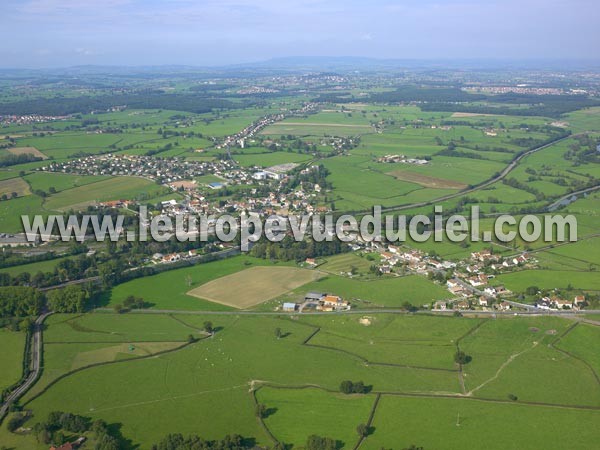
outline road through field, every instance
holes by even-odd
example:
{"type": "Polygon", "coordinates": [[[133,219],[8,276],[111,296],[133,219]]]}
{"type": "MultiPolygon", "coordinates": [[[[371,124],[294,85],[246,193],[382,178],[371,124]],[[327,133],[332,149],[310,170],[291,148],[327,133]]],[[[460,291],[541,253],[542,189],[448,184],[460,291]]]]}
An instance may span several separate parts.
{"type": "MultiPolygon", "coordinates": [[[[555,140],[547,144],[539,146],[525,152],[516,158],[497,175],[478,185],[471,188],[450,194],[427,201],[395,206],[392,207],[382,208],[382,213],[400,211],[415,208],[433,205],[445,201],[478,191],[487,187],[505,178],[512,171],[516,168],[523,159],[532,154],[570,138],[580,135],[581,134],[569,135],[555,140]]],[[[367,214],[373,211],[355,211],[355,213],[363,213],[367,214]]]]}
{"type": "Polygon", "coordinates": [[[31,360],[32,364],[30,374],[22,384],[10,393],[6,400],[0,408],[0,421],[4,418],[13,402],[17,400],[22,395],[35,383],[40,373],[41,366],[42,346],[42,337],[43,321],[53,312],[46,312],[37,318],[34,324],[34,331],[32,336],[31,349],[31,360]]]}

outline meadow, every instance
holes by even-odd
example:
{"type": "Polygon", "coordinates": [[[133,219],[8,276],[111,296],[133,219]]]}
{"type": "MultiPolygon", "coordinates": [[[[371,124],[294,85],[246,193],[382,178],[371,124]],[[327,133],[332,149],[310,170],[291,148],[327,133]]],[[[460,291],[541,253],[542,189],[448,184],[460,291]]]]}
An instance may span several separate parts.
{"type": "Polygon", "coordinates": [[[124,199],[150,199],[166,192],[169,189],[160,186],[144,178],[132,177],[118,177],[99,181],[63,191],[49,197],[44,204],[45,209],[59,211],[68,211],[69,209],[82,208],[97,202],[124,199]]]}
{"type": "Polygon", "coordinates": [[[0,354],[0,367],[3,367],[0,371],[0,392],[20,380],[23,372],[23,358],[25,347],[25,341],[26,335],[22,332],[15,332],[4,329],[0,329],[0,344],[2,351],[0,354]]]}
{"type": "MultiPolygon", "coordinates": [[[[350,449],[358,442],[357,424],[367,423],[377,395],[381,395],[375,411],[371,433],[361,445],[375,449],[397,445],[423,445],[427,448],[462,448],[469,442],[483,442],[483,431],[496,437],[490,448],[520,448],[528,442],[543,443],[546,448],[564,448],[567,442],[584,449],[597,433],[590,426],[599,414],[600,401],[599,386],[584,361],[597,367],[594,349],[579,351],[597,327],[578,324],[556,344],[575,353],[572,357],[549,346],[574,323],[566,319],[510,317],[491,321],[472,318],[378,314],[370,315],[370,324],[365,326],[362,316],[261,316],[182,314],[98,314],[54,315],[48,319],[45,343],[44,376],[23,402],[39,421],[60,404],[60,409],[115,423],[132,444],[147,448],[168,432],[196,433],[208,438],[219,438],[230,432],[240,433],[260,445],[274,444],[255,416],[255,399],[266,407],[265,427],[277,440],[301,449],[309,433],[328,436],[338,441],[339,448],[350,449]],[[217,329],[215,336],[177,349],[181,336],[197,332],[208,319],[217,329]],[[458,369],[452,360],[456,344],[473,358],[463,367],[466,386],[472,393],[462,392],[458,369]],[[341,395],[337,388],[343,379],[362,380],[372,391],[366,394],[341,395]],[[514,430],[508,437],[499,421],[514,430]],[[570,425],[556,433],[556,422],[570,425]],[[180,410],[196,420],[181,420],[180,410]],[[276,327],[284,333],[280,339],[274,335],[276,327]],[[519,398],[510,400],[506,393],[513,393],[519,398]],[[550,384],[538,382],[540,378],[552,380],[550,384]],[[474,384],[485,384],[485,388],[473,389],[474,384]],[[156,356],[152,355],[163,350],[171,350],[156,356]],[[407,366],[419,362],[423,367],[407,366]]],[[[2,429],[0,435],[21,446],[29,437],[17,438],[2,429]]]]}
{"type": "Polygon", "coordinates": [[[372,436],[368,436],[361,448],[376,450],[398,444],[402,448],[416,445],[428,449],[458,450],[472,447],[474,443],[479,443],[489,450],[520,450],[524,448],[540,448],[556,450],[567,448],[587,448],[598,439],[598,432],[590,425],[600,419],[600,411],[578,410],[566,410],[551,407],[482,402],[474,400],[443,398],[414,398],[403,396],[390,396],[384,395],[380,401],[373,423],[375,430],[372,436]]]}

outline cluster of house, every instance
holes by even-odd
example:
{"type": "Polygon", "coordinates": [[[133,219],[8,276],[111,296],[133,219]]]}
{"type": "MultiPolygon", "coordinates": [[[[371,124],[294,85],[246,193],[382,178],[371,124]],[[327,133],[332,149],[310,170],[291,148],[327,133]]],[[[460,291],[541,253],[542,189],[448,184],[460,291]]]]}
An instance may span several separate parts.
{"type": "Polygon", "coordinates": [[[492,299],[483,295],[474,300],[465,299],[452,301],[435,301],[432,309],[436,311],[457,310],[467,310],[476,307],[484,308],[493,307],[500,311],[507,311],[511,309],[511,304],[506,301],[499,302],[494,304],[492,299]]]}
{"type": "Polygon", "coordinates": [[[384,163],[400,163],[420,165],[425,165],[429,163],[429,161],[424,159],[408,158],[404,155],[394,154],[385,155],[376,159],[377,162],[384,163]]]}
{"type": "MultiPolygon", "coordinates": [[[[380,272],[384,274],[388,274],[393,272],[395,267],[401,265],[406,269],[416,273],[426,274],[431,266],[437,267],[442,266],[447,269],[455,266],[456,264],[448,261],[442,262],[433,259],[419,250],[413,249],[409,250],[393,245],[388,245],[386,250],[382,249],[379,252],[381,260],[377,267],[380,272]]],[[[371,244],[370,248],[374,248],[371,244]]]]}
{"type": "Polygon", "coordinates": [[[307,292],[302,303],[287,302],[283,304],[282,309],[285,312],[293,312],[297,311],[301,312],[305,309],[315,310],[324,312],[343,311],[351,309],[350,303],[339,296],[332,294],[317,292],[307,292]]]}
{"type": "Polygon", "coordinates": [[[46,166],[41,167],[37,170],[49,172],[74,173],[84,175],[133,176],[143,177],[165,184],[192,179],[199,176],[210,174],[230,179],[250,179],[250,172],[237,168],[235,163],[229,160],[219,161],[191,161],[180,158],[172,158],[166,159],[140,155],[126,155],[106,154],[104,155],[94,155],[63,162],[52,162],[46,166]]]}
{"type": "Polygon", "coordinates": [[[48,122],[53,121],[66,120],[70,118],[70,116],[52,116],[33,114],[26,115],[0,115],[0,125],[26,125],[36,123],[48,122]]]}
{"type": "Polygon", "coordinates": [[[266,127],[272,124],[280,121],[292,116],[301,116],[318,111],[318,106],[316,103],[308,102],[298,109],[286,111],[280,113],[267,115],[249,125],[237,133],[225,137],[215,148],[220,149],[239,146],[239,147],[244,148],[245,144],[245,140],[253,137],[257,135],[266,127]]]}
{"type": "Polygon", "coordinates": [[[581,309],[586,303],[586,299],[584,295],[577,295],[571,300],[565,299],[555,296],[548,297],[546,296],[536,301],[535,306],[540,309],[547,310],[581,309]]]}

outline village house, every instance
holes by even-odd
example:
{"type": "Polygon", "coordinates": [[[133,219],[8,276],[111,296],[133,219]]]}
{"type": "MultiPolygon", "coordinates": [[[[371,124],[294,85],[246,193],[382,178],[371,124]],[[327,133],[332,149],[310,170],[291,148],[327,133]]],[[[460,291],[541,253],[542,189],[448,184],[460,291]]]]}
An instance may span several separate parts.
{"type": "Polygon", "coordinates": [[[511,305],[507,302],[505,300],[497,305],[497,308],[502,311],[507,311],[511,309],[511,305]]]}
{"type": "Polygon", "coordinates": [[[574,297],[573,306],[579,308],[580,308],[585,305],[586,302],[585,297],[584,295],[578,295],[574,297]]]}
{"type": "Polygon", "coordinates": [[[447,302],[443,301],[436,301],[433,306],[433,309],[443,311],[447,309],[447,302]]]}
{"type": "Polygon", "coordinates": [[[485,296],[481,296],[478,298],[478,302],[479,306],[484,307],[490,306],[489,305],[488,298],[485,296]]]}
{"type": "Polygon", "coordinates": [[[551,298],[551,305],[558,309],[571,309],[572,307],[572,302],[568,300],[559,298],[558,297],[555,297],[551,298]]]}

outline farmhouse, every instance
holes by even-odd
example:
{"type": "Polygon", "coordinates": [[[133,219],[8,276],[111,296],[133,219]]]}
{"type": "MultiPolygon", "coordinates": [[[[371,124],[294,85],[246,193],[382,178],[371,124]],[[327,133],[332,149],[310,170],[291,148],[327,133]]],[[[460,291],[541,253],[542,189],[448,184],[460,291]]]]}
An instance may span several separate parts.
{"type": "Polygon", "coordinates": [[[551,304],[557,308],[558,309],[571,309],[572,307],[572,302],[568,300],[559,298],[554,296],[551,300],[551,304]]]}
{"type": "Polygon", "coordinates": [[[324,305],[339,306],[347,306],[348,302],[344,301],[341,297],[334,295],[326,295],[322,300],[324,305]]]}
{"type": "Polygon", "coordinates": [[[305,295],[304,300],[308,302],[318,302],[322,300],[326,295],[327,294],[315,292],[310,292],[305,295]]]}
{"type": "Polygon", "coordinates": [[[313,258],[306,258],[305,263],[308,265],[312,266],[316,266],[317,264],[316,260],[313,258]]]}
{"type": "Polygon", "coordinates": [[[583,295],[578,295],[574,297],[573,305],[576,307],[580,307],[584,305],[585,303],[585,296],[583,295]]]}

